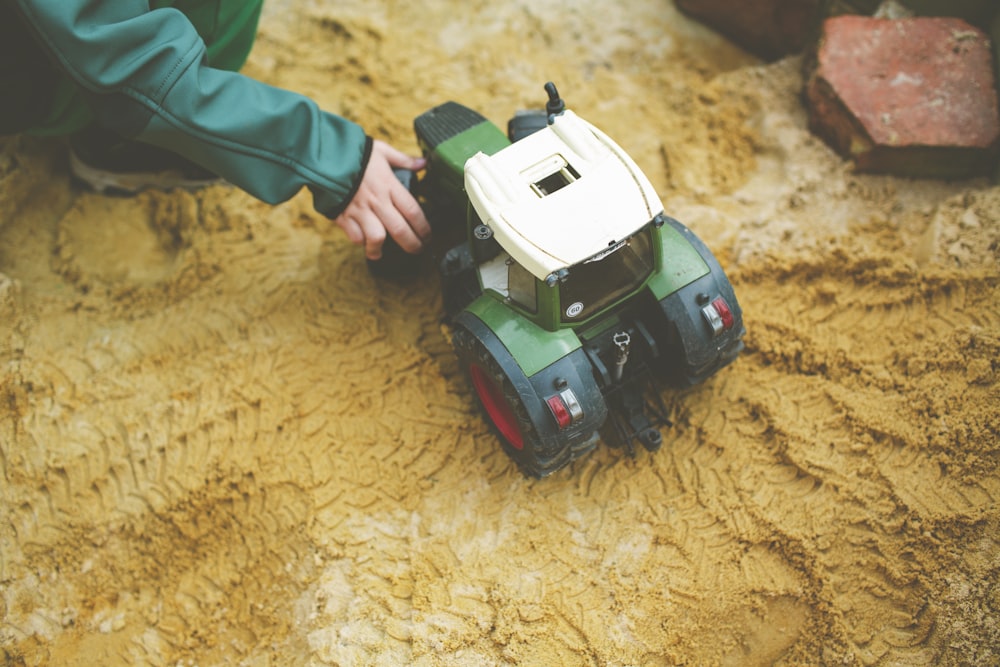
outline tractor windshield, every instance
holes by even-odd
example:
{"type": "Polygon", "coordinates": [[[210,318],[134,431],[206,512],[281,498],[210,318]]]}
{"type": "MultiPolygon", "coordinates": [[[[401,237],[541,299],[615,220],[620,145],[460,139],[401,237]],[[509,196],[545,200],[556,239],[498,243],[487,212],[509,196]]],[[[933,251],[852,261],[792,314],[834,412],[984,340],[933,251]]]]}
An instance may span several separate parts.
{"type": "Polygon", "coordinates": [[[615,302],[640,286],[653,271],[654,259],[650,228],[647,226],[636,234],[612,246],[588,260],[570,268],[568,276],[560,286],[560,299],[563,322],[571,323],[583,320],[615,302]]]}

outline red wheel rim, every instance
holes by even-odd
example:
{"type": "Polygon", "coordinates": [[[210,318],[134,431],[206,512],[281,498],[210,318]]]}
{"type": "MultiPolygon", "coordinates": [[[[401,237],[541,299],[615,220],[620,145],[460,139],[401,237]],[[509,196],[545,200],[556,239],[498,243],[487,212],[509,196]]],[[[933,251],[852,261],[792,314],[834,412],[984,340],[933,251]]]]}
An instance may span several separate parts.
{"type": "Polygon", "coordinates": [[[523,449],[523,438],[518,425],[517,419],[498,385],[488,373],[477,364],[471,364],[470,374],[477,393],[491,419],[505,439],[515,448],[519,450],[523,449]]]}

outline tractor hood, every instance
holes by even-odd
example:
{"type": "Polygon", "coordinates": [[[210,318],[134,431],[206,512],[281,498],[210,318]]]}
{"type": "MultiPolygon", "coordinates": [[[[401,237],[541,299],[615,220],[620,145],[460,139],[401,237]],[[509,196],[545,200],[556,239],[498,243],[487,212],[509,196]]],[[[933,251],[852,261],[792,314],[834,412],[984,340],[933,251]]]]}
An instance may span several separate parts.
{"type": "Polygon", "coordinates": [[[657,193],[643,173],[621,148],[602,132],[570,111],[563,111],[546,127],[491,155],[477,153],[465,163],[465,187],[471,202],[483,223],[489,226],[502,249],[540,280],[597,255],[633,234],[664,209],[657,193]]]}

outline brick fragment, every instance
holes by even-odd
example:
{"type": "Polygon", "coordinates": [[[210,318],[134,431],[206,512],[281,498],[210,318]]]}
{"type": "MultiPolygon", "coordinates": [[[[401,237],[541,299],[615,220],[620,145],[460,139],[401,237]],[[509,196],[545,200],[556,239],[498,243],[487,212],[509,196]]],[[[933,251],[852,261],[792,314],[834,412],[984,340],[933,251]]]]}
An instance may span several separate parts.
{"type": "Polygon", "coordinates": [[[786,55],[802,51],[820,18],[820,0],[675,0],[679,9],[718,31],[748,51],[766,60],[774,60],[786,55]]]}
{"type": "Polygon", "coordinates": [[[914,18],[890,20],[858,16],[842,16],[825,20],[814,69],[805,86],[811,128],[842,155],[853,159],[859,171],[886,172],[912,176],[956,178],[989,173],[1000,148],[1000,117],[989,36],[959,18],[914,18]]]}

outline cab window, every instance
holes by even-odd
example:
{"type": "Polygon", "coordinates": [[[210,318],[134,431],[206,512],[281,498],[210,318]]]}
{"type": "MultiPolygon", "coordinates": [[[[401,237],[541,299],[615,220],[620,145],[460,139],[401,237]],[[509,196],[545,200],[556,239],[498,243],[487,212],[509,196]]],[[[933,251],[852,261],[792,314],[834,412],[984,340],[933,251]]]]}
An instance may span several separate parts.
{"type": "Polygon", "coordinates": [[[531,313],[537,312],[537,283],[535,277],[517,262],[512,259],[508,259],[508,295],[512,302],[531,313]]]}
{"type": "Polygon", "coordinates": [[[652,272],[654,265],[651,230],[647,227],[626,240],[589,260],[570,268],[567,278],[560,286],[560,300],[563,322],[578,322],[596,313],[640,286],[652,272]]]}

